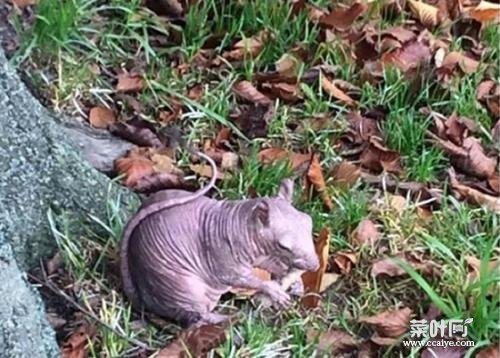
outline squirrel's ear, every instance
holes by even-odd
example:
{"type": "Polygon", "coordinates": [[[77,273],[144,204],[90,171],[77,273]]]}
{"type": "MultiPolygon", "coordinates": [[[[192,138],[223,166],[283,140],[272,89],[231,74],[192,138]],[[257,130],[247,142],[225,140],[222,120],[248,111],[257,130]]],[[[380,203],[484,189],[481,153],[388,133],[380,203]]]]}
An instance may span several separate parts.
{"type": "Polygon", "coordinates": [[[292,179],[286,178],[281,182],[278,194],[278,197],[283,199],[289,202],[292,202],[294,186],[294,183],[292,179]]]}
{"type": "Polygon", "coordinates": [[[253,213],[256,220],[260,222],[264,227],[268,227],[270,222],[269,217],[269,204],[265,200],[261,200],[253,209],[253,213]]]}

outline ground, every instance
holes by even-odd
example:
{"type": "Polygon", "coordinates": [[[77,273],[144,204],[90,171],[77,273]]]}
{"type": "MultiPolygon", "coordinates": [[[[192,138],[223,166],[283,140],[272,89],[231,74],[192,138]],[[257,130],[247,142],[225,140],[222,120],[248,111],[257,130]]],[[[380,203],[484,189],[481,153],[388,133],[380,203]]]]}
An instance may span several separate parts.
{"type": "MultiPolygon", "coordinates": [[[[498,252],[500,202],[498,159],[500,138],[499,111],[499,11],[497,3],[462,1],[384,1],[332,3],[328,1],[191,1],[189,6],[176,1],[146,2],[135,0],[40,0],[33,6],[17,0],[15,6],[1,5],[12,27],[4,36],[4,45],[30,87],[47,106],[129,139],[139,147],[116,163],[116,177],[133,190],[144,193],[171,187],[193,188],[204,183],[210,174],[204,163],[193,165],[191,157],[174,143],[185,141],[216,158],[222,173],[213,197],[235,199],[274,194],[282,178],[295,174],[300,187],[293,204],[313,217],[323,271],[314,275],[308,289],[318,292],[322,279],[331,281],[318,302],[297,303],[289,310],[276,312],[260,308],[255,300],[227,295],[219,309],[246,312],[243,318],[228,330],[227,339],[210,353],[226,357],[310,356],[321,351],[338,356],[432,356],[422,348],[406,348],[401,342],[409,338],[410,319],[473,319],[466,337],[477,345],[467,353],[473,354],[497,343],[499,338],[498,252]]],[[[144,321],[131,307],[120,291],[116,251],[125,219],[117,198],[109,197],[109,221],[101,224],[110,235],[74,237],[66,228],[67,218],[53,218],[53,232],[61,251],[45,265],[45,275],[38,270],[32,273],[45,298],[52,321],[65,352],[84,349],[92,356],[151,355],[165,347],[180,329],[153,316],[144,321]],[[83,329],[92,338],[75,342],[74,330],[89,321],[83,329]],[[130,337],[148,345],[152,349],[142,352],[130,337]]],[[[467,348],[456,351],[451,357],[461,357],[467,348]]]]}

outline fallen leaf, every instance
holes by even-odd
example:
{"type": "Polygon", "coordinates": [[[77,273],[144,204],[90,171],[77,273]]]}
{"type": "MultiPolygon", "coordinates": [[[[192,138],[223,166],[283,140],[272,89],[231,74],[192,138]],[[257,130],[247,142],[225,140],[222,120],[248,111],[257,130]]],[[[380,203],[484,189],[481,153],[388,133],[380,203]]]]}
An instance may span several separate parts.
{"type": "Polygon", "coordinates": [[[494,81],[490,80],[482,81],[478,86],[476,90],[476,96],[477,100],[486,104],[490,112],[496,117],[500,117],[500,84],[494,81]]]}
{"type": "Polygon", "coordinates": [[[15,6],[20,9],[23,9],[29,6],[32,6],[37,4],[37,0],[11,0],[14,5],[15,6]]]}
{"type": "Polygon", "coordinates": [[[356,254],[352,252],[336,252],[332,258],[332,262],[333,270],[340,273],[344,275],[348,274],[352,271],[352,267],[356,265],[358,260],[356,254]]]}
{"type": "Polygon", "coordinates": [[[320,299],[318,296],[324,274],[326,270],[328,262],[329,248],[330,233],[329,229],[325,227],[320,231],[316,240],[315,241],[315,249],[318,256],[320,265],[317,271],[313,272],[306,272],[302,274],[302,279],[306,296],[302,298],[301,304],[307,308],[313,308],[318,306],[320,299]]]}
{"type": "Polygon", "coordinates": [[[260,54],[263,49],[263,45],[268,37],[268,33],[265,31],[261,31],[255,36],[249,38],[245,38],[241,40],[234,44],[231,50],[223,53],[222,56],[226,59],[230,61],[240,61],[246,58],[255,58],[260,54]]]}
{"type": "Polygon", "coordinates": [[[295,103],[303,99],[299,89],[298,85],[294,84],[282,83],[263,83],[262,86],[262,90],[269,94],[270,98],[279,98],[288,103],[295,103]]]}
{"type": "Polygon", "coordinates": [[[227,338],[226,336],[225,327],[218,325],[201,325],[203,326],[190,328],[180,333],[181,334],[164,348],[159,351],[156,357],[161,358],[176,358],[199,357],[203,356],[211,350],[218,347],[225,342],[227,338]]]}
{"type": "Polygon", "coordinates": [[[138,182],[142,178],[150,175],[154,173],[154,163],[149,159],[141,155],[140,152],[133,152],[126,157],[117,159],[115,162],[115,167],[119,175],[124,174],[124,184],[129,187],[134,187],[138,182]]]}
{"type": "Polygon", "coordinates": [[[330,329],[324,332],[310,331],[307,332],[307,339],[310,343],[318,338],[318,344],[316,348],[318,356],[322,356],[325,354],[329,354],[333,356],[336,356],[343,353],[347,353],[351,352],[357,348],[358,343],[351,335],[347,333],[342,330],[336,329],[330,329]]]}
{"type": "Polygon", "coordinates": [[[376,172],[380,172],[384,170],[390,172],[398,174],[402,172],[401,163],[401,159],[399,153],[390,150],[385,147],[376,140],[371,137],[369,144],[361,154],[360,158],[360,162],[362,166],[368,169],[372,170],[376,172]]]}
{"type": "Polygon", "coordinates": [[[468,56],[467,56],[460,52],[455,51],[451,51],[444,57],[440,67],[438,66],[439,72],[445,70],[447,74],[451,75],[457,66],[466,74],[470,74],[476,72],[479,66],[479,62],[468,56]]]}
{"type": "MultiPolygon", "coordinates": [[[[473,282],[477,280],[480,276],[481,266],[481,260],[473,256],[468,255],[464,257],[469,269],[468,272],[468,278],[467,276],[469,282],[473,282]]],[[[496,271],[500,268],[500,259],[492,259],[487,265],[487,274],[490,274],[496,271]]]]}
{"type": "Polygon", "coordinates": [[[412,310],[409,308],[403,308],[401,309],[385,311],[374,316],[361,316],[358,320],[358,322],[368,324],[374,328],[380,337],[396,338],[403,334],[408,330],[412,314],[412,310]]]}
{"type": "Polygon", "coordinates": [[[83,358],[87,357],[88,353],[87,345],[89,340],[94,336],[96,332],[96,328],[91,325],[86,323],[78,327],[71,335],[62,345],[62,354],[63,358],[83,358]]]}
{"type": "Polygon", "coordinates": [[[329,28],[334,28],[338,30],[345,30],[349,28],[356,19],[364,13],[368,9],[368,5],[360,2],[356,2],[347,9],[340,8],[333,10],[328,14],[320,17],[319,22],[322,25],[329,28]]]}
{"type": "Polygon", "coordinates": [[[320,287],[318,293],[322,293],[325,291],[333,284],[339,279],[340,275],[334,273],[326,272],[325,272],[322,278],[320,287]]]}
{"type": "Polygon", "coordinates": [[[134,190],[140,193],[147,194],[153,193],[161,190],[170,189],[185,189],[186,184],[184,182],[183,178],[177,175],[171,173],[163,172],[158,172],[146,176],[142,176],[138,179],[133,187],[134,190]]]}
{"type": "Polygon", "coordinates": [[[400,48],[388,53],[384,53],[381,58],[383,64],[387,65],[391,64],[398,68],[404,72],[409,71],[418,67],[422,65],[426,62],[431,59],[431,52],[429,46],[420,41],[414,41],[406,44],[401,48],[400,48]]]}
{"type": "Polygon", "coordinates": [[[497,194],[500,195],[500,175],[494,175],[487,179],[489,187],[497,194]]]}
{"type": "MultiPolygon", "coordinates": [[[[398,258],[418,271],[427,276],[439,276],[441,272],[438,264],[429,259],[420,257],[415,253],[403,253],[398,256],[398,258]]],[[[398,277],[407,275],[406,271],[392,258],[385,258],[372,263],[371,274],[374,278],[382,275],[390,277],[398,277]]]]}
{"type": "Polygon", "coordinates": [[[237,108],[230,114],[230,118],[237,124],[240,129],[248,138],[252,139],[267,136],[268,126],[274,116],[274,106],[270,104],[253,104],[251,105],[243,105],[237,108]]]}
{"type": "MultiPolygon", "coordinates": [[[[211,178],[213,174],[211,165],[206,164],[193,164],[189,165],[189,167],[193,172],[199,175],[207,178],[211,178]]],[[[217,171],[217,179],[222,180],[226,177],[225,176],[223,172],[217,171]]]]}
{"type": "Polygon", "coordinates": [[[500,4],[487,1],[481,1],[475,8],[470,11],[470,14],[472,18],[482,23],[493,22],[498,23],[500,19],[500,4]]]}
{"type": "Polygon", "coordinates": [[[497,342],[483,349],[477,353],[476,358],[496,358],[500,357],[500,343],[498,342],[497,342]]]}
{"type": "Polygon", "coordinates": [[[364,245],[366,244],[372,246],[380,239],[380,234],[376,226],[371,219],[363,219],[359,224],[352,234],[351,233],[352,241],[357,245],[364,245]]]}
{"type": "Polygon", "coordinates": [[[392,27],[383,31],[380,35],[388,35],[394,38],[399,42],[403,44],[416,39],[416,36],[414,32],[405,28],[406,27],[399,26],[395,26],[397,27],[392,27]]]}
{"type": "Polygon", "coordinates": [[[333,208],[333,203],[326,190],[326,185],[319,160],[317,154],[314,154],[309,166],[308,170],[306,174],[307,182],[315,188],[322,200],[325,207],[330,210],[333,208]]]}
{"type": "Polygon", "coordinates": [[[372,264],[371,273],[372,277],[377,277],[381,275],[386,275],[390,277],[397,277],[401,276],[406,275],[406,271],[390,258],[389,258],[379,260],[372,264]]]}
{"type": "Polygon", "coordinates": [[[439,20],[439,12],[438,8],[432,5],[424,3],[425,2],[414,0],[408,0],[409,6],[412,12],[419,20],[425,27],[432,28],[438,25],[440,21],[439,20]]]}
{"type": "Polygon", "coordinates": [[[352,106],[356,104],[356,101],[339,88],[336,86],[334,81],[330,81],[326,76],[321,76],[321,84],[323,89],[332,97],[333,97],[337,99],[344,104],[348,106],[352,106]]]}
{"type": "Polygon", "coordinates": [[[272,101],[270,99],[260,92],[253,86],[251,82],[244,80],[246,81],[241,81],[234,84],[232,88],[233,91],[238,97],[250,102],[253,103],[265,105],[269,105],[272,101]]]}
{"type": "Polygon", "coordinates": [[[281,161],[287,160],[291,165],[292,170],[297,171],[301,169],[307,169],[307,167],[312,158],[311,154],[305,154],[293,152],[287,150],[282,148],[273,147],[262,150],[258,153],[258,157],[260,162],[267,164],[275,163],[281,161]]]}
{"type": "Polygon", "coordinates": [[[187,97],[195,101],[198,101],[203,97],[204,93],[204,88],[202,84],[198,84],[194,86],[193,86],[188,90],[187,97]]]}
{"type": "Polygon", "coordinates": [[[361,168],[358,166],[348,161],[344,160],[338,164],[332,171],[332,175],[331,176],[336,186],[343,187],[341,188],[347,189],[353,186],[358,180],[361,174],[361,168]]]}
{"type": "Polygon", "coordinates": [[[360,115],[358,112],[351,112],[346,115],[346,119],[349,124],[349,130],[343,137],[350,142],[358,145],[370,140],[371,137],[380,137],[381,135],[379,124],[378,120],[360,115]]]}
{"type": "Polygon", "coordinates": [[[161,1],[153,0],[146,0],[145,5],[157,15],[168,17],[171,18],[176,18],[181,17],[184,11],[182,4],[179,0],[165,0],[161,1]]]}
{"type": "Polygon", "coordinates": [[[441,342],[442,338],[441,337],[437,338],[433,338],[429,341],[435,341],[436,345],[427,347],[422,351],[421,358],[463,358],[465,353],[467,350],[467,346],[460,346],[456,345],[452,346],[451,345],[443,346],[439,346],[436,344],[445,344],[441,342]]]}
{"type": "MultiPolygon", "coordinates": [[[[268,281],[271,280],[271,274],[267,271],[263,269],[257,268],[253,268],[252,272],[255,277],[259,279],[264,281],[268,281]]],[[[257,294],[257,290],[247,289],[243,288],[233,287],[230,291],[231,293],[236,294],[240,296],[245,296],[249,297],[255,295],[256,292],[257,294]]]]}
{"type": "Polygon", "coordinates": [[[428,135],[433,139],[435,143],[445,151],[451,158],[452,164],[465,173],[481,178],[488,178],[496,171],[496,161],[492,158],[488,157],[484,152],[481,143],[477,138],[471,137],[464,139],[462,146],[458,146],[451,142],[443,139],[428,131],[428,135]]]}
{"type": "Polygon", "coordinates": [[[89,121],[92,126],[96,128],[107,128],[109,124],[114,123],[116,119],[114,112],[110,109],[106,107],[98,106],[94,107],[90,110],[89,117],[89,121]]]}
{"type": "Polygon", "coordinates": [[[500,197],[496,197],[483,193],[478,190],[465,185],[460,183],[457,178],[454,170],[450,168],[448,172],[450,179],[451,188],[454,190],[455,194],[464,199],[468,202],[472,204],[483,206],[496,213],[500,213],[500,197]]]}
{"type": "Polygon", "coordinates": [[[125,72],[121,72],[123,73],[118,74],[118,82],[116,86],[116,91],[125,93],[126,92],[138,92],[142,90],[144,86],[144,82],[142,76],[125,72]]]}

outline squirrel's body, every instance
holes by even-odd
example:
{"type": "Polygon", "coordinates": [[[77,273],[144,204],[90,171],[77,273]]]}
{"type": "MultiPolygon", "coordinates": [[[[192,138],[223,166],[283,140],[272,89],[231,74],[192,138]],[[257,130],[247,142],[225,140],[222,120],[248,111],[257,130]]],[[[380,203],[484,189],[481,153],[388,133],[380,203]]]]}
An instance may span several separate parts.
{"type": "Polygon", "coordinates": [[[212,313],[221,295],[233,287],[252,288],[262,291],[280,304],[287,304],[290,297],[273,281],[262,281],[252,275],[252,267],[260,267],[268,270],[278,277],[293,267],[314,270],[319,264],[313,247],[311,218],[291,207],[291,181],[285,181],[278,197],[252,199],[236,201],[219,201],[181,190],[168,190],[156,193],[142,205],[138,212],[130,221],[125,230],[121,253],[121,268],[125,292],[136,307],[143,307],[162,316],[188,324],[217,321],[221,316],[212,313]]]}

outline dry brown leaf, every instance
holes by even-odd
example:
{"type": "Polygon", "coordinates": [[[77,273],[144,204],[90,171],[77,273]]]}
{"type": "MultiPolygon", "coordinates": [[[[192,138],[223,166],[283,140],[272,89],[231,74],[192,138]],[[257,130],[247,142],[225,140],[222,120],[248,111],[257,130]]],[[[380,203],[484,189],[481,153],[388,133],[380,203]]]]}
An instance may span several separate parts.
{"type": "Polygon", "coordinates": [[[333,208],[333,203],[326,190],[326,185],[319,160],[317,154],[314,154],[309,166],[306,176],[308,182],[313,186],[320,196],[326,208],[330,210],[333,208]]]}
{"type": "Polygon", "coordinates": [[[347,189],[353,186],[358,180],[361,174],[361,168],[358,166],[348,161],[344,160],[338,164],[332,171],[332,175],[331,176],[336,186],[343,187],[341,188],[347,189]]]}
{"type": "Polygon", "coordinates": [[[383,64],[386,65],[391,64],[398,68],[404,72],[409,71],[416,68],[420,66],[426,62],[431,59],[431,54],[430,47],[426,44],[420,41],[414,41],[406,44],[401,48],[395,50],[389,53],[384,53],[381,58],[383,64]]]}
{"type": "Polygon", "coordinates": [[[447,54],[444,58],[441,65],[437,68],[442,68],[446,70],[451,74],[457,66],[466,74],[470,74],[476,72],[479,66],[479,61],[477,61],[472,58],[467,56],[460,52],[452,51],[447,54]]]}
{"type": "Polygon", "coordinates": [[[307,308],[313,308],[318,306],[320,299],[318,296],[321,286],[322,280],[328,264],[329,248],[330,233],[329,229],[325,227],[320,232],[315,242],[315,249],[319,259],[319,267],[317,271],[313,272],[306,272],[302,275],[302,279],[306,296],[302,298],[302,305],[307,308]],[[311,295],[307,295],[307,293],[312,293],[311,295]]]}
{"type": "Polygon", "coordinates": [[[334,273],[326,272],[325,272],[322,278],[321,283],[319,290],[319,293],[323,293],[325,291],[333,284],[339,279],[340,275],[334,273]]]}
{"type": "Polygon", "coordinates": [[[310,343],[318,338],[317,353],[321,356],[325,354],[329,354],[335,356],[344,353],[348,353],[352,351],[357,348],[358,343],[352,336],[345,332],[341,330],[337,329],[330,329],[324,332],[313,331],[313,330],[307,332],[307,339],[310,343]]]}
{"type": "Polygon", "coordinates": [[[118,75],[118,82],[116,86],[116,91],[125,93],[126,92],[138,92],[142,90],[144,86],[144,82],[142,76],[129,73],[123,72],[118,75]]]}
{"type": "Polygon", "coordinates": [[[260,92],[253,86],[251,82],[245,80],[235,83],[232,88],[233,91],[238,97],[243,99],[252,103],[267,105],[271,103],[270,99],[260,92]]]}
{"type": "MultiPolygon", "coordinates": [[[[427,276],[439,276],[441,272],[438,264],[431,260],[420,256],[417,253],[409,252],[407,253],[400,254],[398,258],[418,271],[427,276]]],[[[382,275],[390,277],[398,277],[407,275],[406,271],[395,262],[395,260],[391,258],[385,258],[372,263],[371,274],[374,278],[382,275]]]]}
{"type": "MultiPolygon", "coordinates": [[[[469,256],[465,256],[465,260],[469,268],[468,278],[469,282],[473,282],[478,279],[480,275],[481,265],[481,260],[473,256],[467,255],[469,256]]],[[[492,259],[489,263],[488,261],[487,270],[488,274],[494,272],[500,268],[500,259],[492,259]]]]}
{"type": "Polygon", "coordinates": [[[116,117],[113,110],[106,107],[98,106],[94,107],[90,110],[89,117],[89,121],[92,126],[96,128],[107,128],[109,124],[116,122],[116,117]]]}
{"type": "Polygon", "coordinates": [[[36,5],[38,1],[36,0],[11,0],[14,5],[15,6],[20,9],[23,9],[29,6],[36,5]]]}
{"type": "Polygon", "coordinates": [[[397,26],[384,30],[381,35],[388,35],[394,38],[399,42],[403,44],[416,39],[416,37],[415,33],[401,26],[397,26]]]}
{"type": "Polygon", "coordinates": [[[275,113],[274,111],[275,107],[270,103],[267,104],[253,103],[249,105],[242,105],[238,107],[231,112],[230,117],[238,126],[243,133],[250,139],[267,136],[268,125],[272,120],[275,113]]]}
{"type": "Polygon", "coordinates": [[[254,58],[258,56],[263,49],[263,45],[267,39],[268,35],[266,31],[261,31],[255,36],[249,38],[245,38],[235,43],[230,51],[224,52],[222,56],[226,59],[230,61],[240,61],[246,58],[254,58]]]}
{"type": "Polygon", "coordinates": [[[366,244],[372,246],[380,239],[380,234],[376,226],[371,219],[363,219],[359,224],[352,234],[351,233],[352,241],[357,245],[364,245],[366,244]]]}
{"type": "Polygon", "coordinates": [[[479,140],[473,137],[469,137],[464,139],[462,146],[458,146],[451,142],[442,139],[431,132],[427,133],[451,158],[452,164],[464,172],[482,179],[492,176],[496,169],[496,160],[487,156],[486,155],[479,140]]]}
{"type": "Polygon", "coordinates": [[[297,84],[281,83],[266,83],[262,84],[262,90],[264,90],[272,98],[279,98],[288,103],[295,103],[303,99],[301,93],[300,95],[300,90],[297,84]]]}
{"type": "MultiPolygon", "coordinates": [[[[268,271],[258,268],[253,268],[252,272],[254,276],[261,280],[266,281],[272,280],[271,279],[271,275],[268,271]]],[[[258,292],[255,290],[235,287],[230,290],[231,293],[236,294],[241,296],[245,296],[249,297],[254,295],[258,292]]]]}
{"type": "Polygon", "coordinates": [[[332,97],[337,99],[344,104],[348,106],[352,106],[356,104],[356,101],[339,88],[336,86],[334,82],[329,80],[325,75],[321,76],[321,84],[323,89],[332,97]]]}
{"type": "Polygon", "coordinates": [[[367,141],[369,141],[371,137],[380,137],[381,133],[379,128],[378,121],[375,119],[362,116],[356,112],[351,112],[346,115],[346,118],[349,124],[349,130],[344,136],[344,138],[353,144],[362,144],[367,141]]]}
{"type": "Polygon", "coordinates": [[[389,258],[379,260],[372,264],[371,273],[372,277],[377,277],[381,275],[386,275],[390,277],[397,277],[401,276],[406,275],[406,271],[390,258],[389,258]]]}
{"type": "Polygon", "coordinates": [[[500,4],[487,1],[481,1],[475,8],[470,11],[470,14],[472,18],[482,23],[492,22],[497,23],[500,21],[500,4]]]}
{"type": "Polygon", "coordinates": [[[79,326],[63,344],[62,349],[62,354],[63,358],[86,358],[88,354],[87,344],[89,339],[93,337],[96,332],[96,328],[88,324],[84,324],[79,326]]]}
{"type": "Polygon", "coordinates": [[[204,326],[190,328],[184,331],[164,348],[158,352],[157,358],[176,358],[199,357],[203,356],[211,350],[223,344],[227,338],[226,336],[225,327],[218,325],[202,325],[204,326]]]}
{"type": "Polygon", "coordinates": [[[202,84],[196,84],[196,85],[191,87],[188,91],[187,97],[195,101],[198,101],[203,97],[204,93],[204,88],[202,84]]]}
{"type": "MultiPolygon", "coordinates": [[[[189,165],[189,167],[193,172],[199,175],[207,178],[211,178],[213,174],[212,172],[212,168],[210,165],[206,164],[193,164],[189,165]]],[[[225,178],[225,174],[219,171],[217,173],[217,179],[222,180],[225,178]]]]}
{"type": "Polygon", "coordinates": [[[374,316],[361,316],[358,320],[358,322],[368,324],[374,328],[380,337],[396,338],[403,334],[408,330],[412,314],[412,310],[409,308],[403,308],[401,309],[385,311],[374,316]]]}
{"type": "Polygon", "coordinates": [[[402,172],[401,163],[401,159],[399,153],[390,150],[385,147],[377,140],[371,138],[369,144],[361,154],[360,158],[360,162],[362,166],[373,171],[378,172],[385,171],[398,174],[402,172]]]}
{"type": "Polygon", "coordinates": [[[186,184],[184,183],[183,178],[177,175],[170,173],[162,172],[158,172],[150,175],[141,177],[136,183],[133,187],[135,191],[145,194],[153,193],[161,190],[170,189],[184,189],[186,184]]]}
{"type": "Polygon", "coordinates": [[[330,28],[334,28],[338,30],[345,30],[349,28],[357,18],[363,14],[368,9],[368,5],[360,2],[356,2],[347,9],[337,9],[333,10],[328,14],[323,16],[319,19],[319,23],[324,26],[330,28]]]}
{"type": "Polygon", "coordinates": [[[421,1],[413,0],[408,0],[409,5],[412,12],[419,20],[425,27],[433,28],[439,24],[439,9],[436,7],[425,3],[421,1]]]}
{"type": "Polygon", "coordinates": [[[483,349],[477,353],[476,358],[496,358],[500,357],[500,343],[498,342],[497,342],[483,349]]]}
{"type": "Polygon", "coordinates": [[[124,184],[129,187],[134,187],[141,178],[148,176],[154,173],[154,163],[149,159],[143,156],[139,153],[123,158],[116,159],[115,167],[119,175],[124,174],[124,184]]]}
{"type": "Polygon", "coordinates": [[[358,260],[356,254],[352,252],[338,252],[333,255],[332,262],[333,270],[339,273],[344,275],[349,274],[352,270],[352,268],[356,265],[358,260]]]}
{"type": "Polygon", "coordinates": [[[384,337],[379,336],[376,332],[370,339],[371,341],[379,346],[389,346],[393,345],[398,342],[398,339],[394,338],[384,337]]]}

